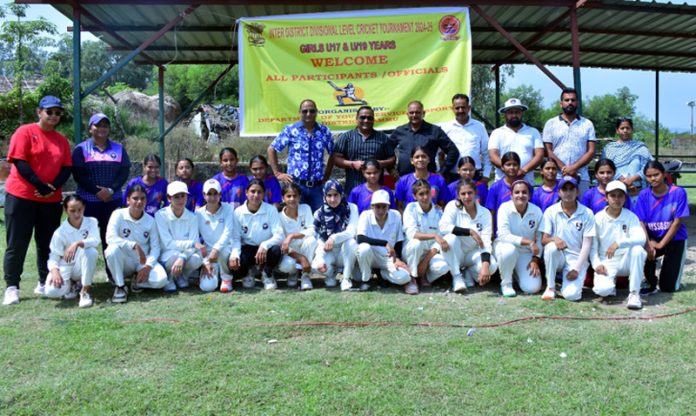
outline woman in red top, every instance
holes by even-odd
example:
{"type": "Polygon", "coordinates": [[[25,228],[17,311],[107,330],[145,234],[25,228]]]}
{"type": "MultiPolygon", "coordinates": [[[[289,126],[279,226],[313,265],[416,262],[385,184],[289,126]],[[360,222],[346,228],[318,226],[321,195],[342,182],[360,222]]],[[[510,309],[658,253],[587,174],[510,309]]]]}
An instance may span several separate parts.
{"type": "Polygon", "coordinates": [[[19,302],[19,285],[25,258],[32,234],[35,233],[37,269],[39,273],[37,286],[34,292],[43,295],[45,281],[48,273],[47,264],[51,236],[61,223],[61,187],[70,176],[72,163],[70,146],[67,139],[55,130],[63,111],[63,105],[58,97],[46,96],[40,100],[37,110],[38,122],[20,126],[11,137],[7,161],[13,165],[6,183],[5,219],[7,248],[4,257],[4,277],[7,285],[3,305],[15,304],[19,302]]]}

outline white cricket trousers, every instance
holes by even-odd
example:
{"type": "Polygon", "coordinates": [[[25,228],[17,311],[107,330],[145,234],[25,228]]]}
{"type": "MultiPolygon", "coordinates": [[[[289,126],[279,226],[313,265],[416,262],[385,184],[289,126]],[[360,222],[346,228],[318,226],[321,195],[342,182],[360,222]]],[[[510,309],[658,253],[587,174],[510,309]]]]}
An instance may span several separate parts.
{"type": "MultiPolygon", "coordinates": [[[[298,253],[305,257],[311,265],[315,256],[317,245],[317,240],[312,236],[294,240],[289,244],[289,253],[298,253]]],[[[296,264],[300,263],[288,255],[284,255],[277,267],[278,271],[291,275],[297,274],[296,264]]]]}
{"type": "Polygon", "coordinates": [[[382,277],[392,283],[399,285],[404,285],[410,282],[411,278],[408,272],[402,269],[397,269],[392,259],[384,255],[369,244],[365,243],[358,244],[357,257],[357,261],[359,266],[362,282],[369,282],[372,272],[372,268],[379,268],[382,277]]]}
{"type": "Polygon", "coordinates": [[[339,244],[334,244],[332,251],[324,252],[324,244],[317,244],[314,259],[312,262],[312,268],[315,273],[322,275],[325,279],[329,277],[335,277],[336,269],[343,267],[343,274],[344,278],[358,278],[356,263],[356,257],[358,245],[355,239],[350,238],[339,244]],[[328,269],[323,274],[316,269],[324,263],[328,269]]]}
{"type": "MultiPolygon", "coordinates": [[[[459,237],[452,234],[447,234],[444,238],[450,247],[449,251],[442,253],[449,267],[453,278],[462,275],[462,268],[466,268],[465,273],[472,278],[478,283],[478,276],[481,270],[482,265],[481,256],[483,252],[481,248],[477,247],[473,250],[463,251],[459,237]]],[[[495,257],[492,252],[490,256],[489,271],[491,275],[497,271],[498,267],[495,257]]]]}
{"type": "Polygon", "coordinates": [[[517,281],[520,288],[525,294],[533,294],[539,292],[541,288],[542,282],[541,276],[533,276],[528,268],[532,258],[532,254],[531,250],[525,247],[521,248],[506,242],[499,241],[495,243],[494,248],[495,257],[497,261],[501,277],[501,286],[506,285],[512,285],[513,281],[513,276],[517,277],[517,281]]]}
{"type": "Polygon", "coordinates": [[[406,262],[410,270],[411,275],[413,278],[417,277],[417,271],[420,260],[424,257],[425,253],[434,247],[440,252],[431,258],[427,271],[427,281],[433,282],[447,273],[450,269],[447,262],[443,256],[443,251],[441,246],[434,240],[424,240],[412,239],[406,244],[402,250],[402,255],[406,262]]]}
{"type": "Polygon", "coordinates": [[[45,288],[45,296],[49,298],[61,298],[69,292],[73,282],[81,281],[82,286],[91,286],[96,268],[98,253],[96,248],[78,248],[72,262],[68,263],[62,260],[59,263],[59,272],[64,282],[60,288],[55,287],[51,278],[51,274],[49,273],[45,288]]]}
{"type": "MultiPolygon", "coordinates": [[[[128,248],[123,249],[113,244],[108,246],[104,253],[107,264],[112,274],[112,278],[115,285],[120,287],[125,285],[125,275],[131,275],[136,273],[144,267],[139,263],[139,259],[136,251],[128,248]]],[[[168,282],[167,274],[163,267],[157,262],[150,271],[147,282],[139,283],[139,286],[144,288],[159,289],[164,287],[168,282]]]]}
{"type": "Polygon", "coordinates": [[[562,279],[561,294],[566,300],[573,301],[579,301],[582,296],[582,290],[587,269],[587,267],[581,267],[577,278],[571,281],[567,279],[567,275],[575,265],[577,260],[575,256],[568,257],[563,250],[558,250],[556,244],[552,242],[544,246],[544,256],[547,283],[548,287],[555,288],[555,277],[557,272],[562,272],[562,279]]]}
{"type": "Polygon", "coordinates": [[[611,296],[615,294],[615,282],[617,276],[629,274],[629,290],[632,292],[639,292],[643,274],[645,262],[647,258],[647,252],[642,246],[633,246],[624,250],[617,250],[611,259],[600,257],[601,264],[605,266],[606,274],[598,274],[595,270],[593,292],[602,297],[611,296]]]}
{"type": "Polygon", "coordinates": [[[182,273],[183,276],[188,279],[202,266],[203,260],[200,251],[195,248],[189,248],[183,251],[175,250],[167,250],[160,255],[160,262],[163,263],[165,270],[168,276],[171,276],[172,267],[180,254],[184,254],[187,258],[184,265],[182,273]]]}

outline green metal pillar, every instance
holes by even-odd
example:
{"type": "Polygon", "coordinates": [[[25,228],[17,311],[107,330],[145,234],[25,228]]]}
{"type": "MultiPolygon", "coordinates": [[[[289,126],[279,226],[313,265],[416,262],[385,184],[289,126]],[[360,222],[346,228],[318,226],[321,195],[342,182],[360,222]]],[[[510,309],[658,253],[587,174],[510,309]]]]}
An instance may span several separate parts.
{"type": "Polygon", "coordinates": [[[158,68],[158,75],[159,97],[159,148],[160,158],[162,162],[160,169],[160,174],[163,178],[165,175],[165,167],[166,163],[165,156],[165,145],[164,141],[165,135],[164,118],[165,114],[164,105],[164,66],[160,65],[158,68]]]}
{"type": "Polygon", "coordinates": [[[80,74],[81,68],[81,17],[79,7],[73,7],[73,40],[72,44],[73,48],[73,111],[74,143],[79,143],[82,139],[81,129],[82,125],[81,110],[81,78],[80,74]]]}
{"type": "Polygon", "coordinates": [[[655,119],[655,159],[659,159],[659,141],[660,143],[659,137],[660,133],[659,124],[659,109],[660,89],[659,87],[660,71],[656,69],[655,74],[655,119]]]}
{"type": "Polygon", "coordinates": [[[581,71],[579,67],[575,67],[573,70],[574,83],[574,87],[577,93],[578,105],[577,109],[577,113],[581,115],[583,111],[582,107],[581,76],[581,71]]]}

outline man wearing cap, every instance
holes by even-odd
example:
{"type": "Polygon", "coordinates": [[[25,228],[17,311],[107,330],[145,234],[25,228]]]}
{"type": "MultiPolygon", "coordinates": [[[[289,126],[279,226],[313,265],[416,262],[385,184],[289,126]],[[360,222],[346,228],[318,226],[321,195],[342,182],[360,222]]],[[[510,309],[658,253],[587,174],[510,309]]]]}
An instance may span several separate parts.
{"type": "Polygon", "coordinates": [[[542,162],[544,153],[541,135],[537,129],[523,123],[523,113],[529,108],[516,98],[511,98],[506,101],[504,106],[497,111],[505,116],[505,125],[494,130],[491,134],[488,144],[488,154],[491,162],[496,168],[496,180],[503,179],[501,156],[508,152],[515,152],[520,158],[520,164],[519,175],[524,177],[529,183],[534,183],[534,169],[542,162]]]}
{"type": "Polygon", "coordinates": [[[336,142],[332,158],[335,165],[346,170],[345,188],[349,191],[365,182],[362,170],[365,161],[369,159],[376,159],[379,163],[380,167],[384,169],[391,169],[394,165],[396,160],[393,149],[388,144],[388,136],[382,132],[374,130],[374,122],[375,118],[373,109],[369,106],[361,106],[358,110],[356,116],[357,127],[340,135],[336,142]]]}
{"type": "Polygon", "coordinates": [[[448,174],[455,168],[459,155],[457,148],[444,131],[438,126],[429,123],[424,120],[425,113],[423,105],[420,101],[413,101],[408,104],[407,115],[410,122],[396,128],[389,138],[390,145],[395,151],[399,177],[415,171],[410,161],[412,151],[417,147],[425,148],[430,160],[427,170],[432,173],[438,173],[436,163],[438,148],[446,154],[444,163],[440,168],[438,172],[448,179],[448,174]]]}
{"type": "Polygon", "coordinates": [[[38,273],[38,282],[34,294],[43,295],[48,271],[47,265],[50,241],[54,231],[59,227],[62,213],[61,204],[62,195],[61,188],[70,175],[72,164],[70,146],[66,138],[55,130],[63,113],[63,106],[59,98],[52,96],[45,96],[40,101],[37,110],[38,122],[20,126],[11,137],[8,152],[8,162],[12,164],[10,172],[5,184],[7,194],[4,209],[6,229],[6,249],[4,257],[4,276],[7,286],[2,304],[7,305],[19,303],[19,287],[27,250],[33,234],[36,242],[36,257],[38,273]]]}
{"type": "Polygon", "coordinates": [[[625,184],[620,181],[616,180],[607,184],[606,190],[607,206],[595,216],[596,236],[593,240],[591,254],[591,262],[595,271],[593,291],[599,296],[604,297],[616,295],[616,275],[629,275],[629,294],[626,305],[630,309],[641,309],[640,289],[647,252],[643,247],[646,241],[645,233],[636,214],[623,207],[628,196],[625,184]]]}
{"type": "Polygon", "coordinates": [[[72,153],[73,176],[77,184],[76,193],[86,201],[85,216],[97,218],[102,244],[102,249],[106,250],[106,230],[111,213],[121,206],[122,196],[122,188],[128,178],[131,165],[126,149],[120,144],[109,140],[110,126],[110,120],[104,113],[96,113],[90,117],[88,126],[89,138],[76,145],[72,153]]]}
{"type": "Polygon", "coordinates": [[[580,180],[579,185],[580,195],[584,194],[589,187],[590,180],[587,166],[594,156],[596,139],[594,125],[590,120],[577,114],[578,97],[576,91],[571,88],[564,88],[561,94],[560,105],[562,112],[559,116],[549,119],[546,123],[543,130],[543,141],[549,158],[553,160],[558,167],[558,180],[566,175],[579,176],[580,180]]]}
{"type": "Polygon", "coordinates": [[[396,254],[401,252],[404,237],[401,217],[398,211],[390,209],[390,203],[389,194],[384,190],[378,190],[373,193],[371,204],[372,209],[364,211],[359,216],[356,239],[358,243],[357,258],[362,280],[360,290],[368,290],[373,267],[379,268],[383,278],[392,283],[404,286],[406,294],[418,294],[418,286],[415,278],[411,279],[408,267],[396,254]]]}
{"type": "Polygon", "coordinates": [[[562,275],[562,281],[561,294],[567,301],[577,301],[581,299],[584,280],[588,267],[588,261],[592,245],[592,239],[596,236],[595,221],[594,216],[591,210],[577,201],[578,191],[578,181],[572,176],[564,176],[558,185],[560,201],[546,209],[540,229],[542,236],[543,254],[546,270],[547,288],[541,298],[545,300],[553,300],[555,296],[555,276],[559,271],[562,275]]]}
{"type": "Polygon", "coordinates": [[[299,111],[300,121],[286,126],[267,148],[268,161],[276,178],[281,182],[294,182],[299,185],[301,193],[301,202],[310,206],[313,212],[321,206],[323,202],[322,184],[330,175],[330,166],[326,167],[324,161],[324,149],[330,158],[334,148],[332,135],[329,129],[316,121],[317,115],[317,105],[312,99],[306,99],[301,102],[299,111]],[[281,151],[288,146],[287,173],[283,173],[279,168],[277,153],[281,151]]]}
{"type": "MultiPolygon", "coordinates": [[[[488,185],[491,172],[491,164],[488,153],[488,148],[489,136],[483,124],[477,120],[470,117],[471,106],[469,98],[466,94],[457,93],[452,98],[452,109],[456,119],[441,126],[443,130],[455,145],[459,152],[459,159],[465,156],[471,157],[475,162],[475,167],[481,182],[488,185]]],[[[456,178],[459,177],[456,165],[449,173],[456,178]]]]}
{"type": "Polygon", "coordinates": [[[189,279],[203,264],[203,258],[207,253],[204,245],[199,242],[198,220],[195,214],[185,208],[189,193],[187,185],[180,181],[173,181],[167,185],[167,195],[170,205],[156,212],[155,217],[161,250],[159,261],[164,267],[169,278],[168,284],[164,287],[164,291],[171,292],[176,291],[177,287],[183,289],[189,287],[189,279]]]}

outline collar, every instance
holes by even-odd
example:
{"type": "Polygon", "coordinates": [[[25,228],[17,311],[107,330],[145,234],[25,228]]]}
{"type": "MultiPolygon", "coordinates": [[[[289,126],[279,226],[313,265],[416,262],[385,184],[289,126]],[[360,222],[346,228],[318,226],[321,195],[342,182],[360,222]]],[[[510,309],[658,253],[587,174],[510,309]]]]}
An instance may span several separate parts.
{"type": "Polygon", "coordinates": [[[558,115],[558,120],[566,124],[566,125],[570,125],[576,123],[576,122],[580,122],[582,117],[578,114],[577,113],[575,119],[571,122],[570,123],[565,120],[562,116],[562,113],[558,115]]]}

